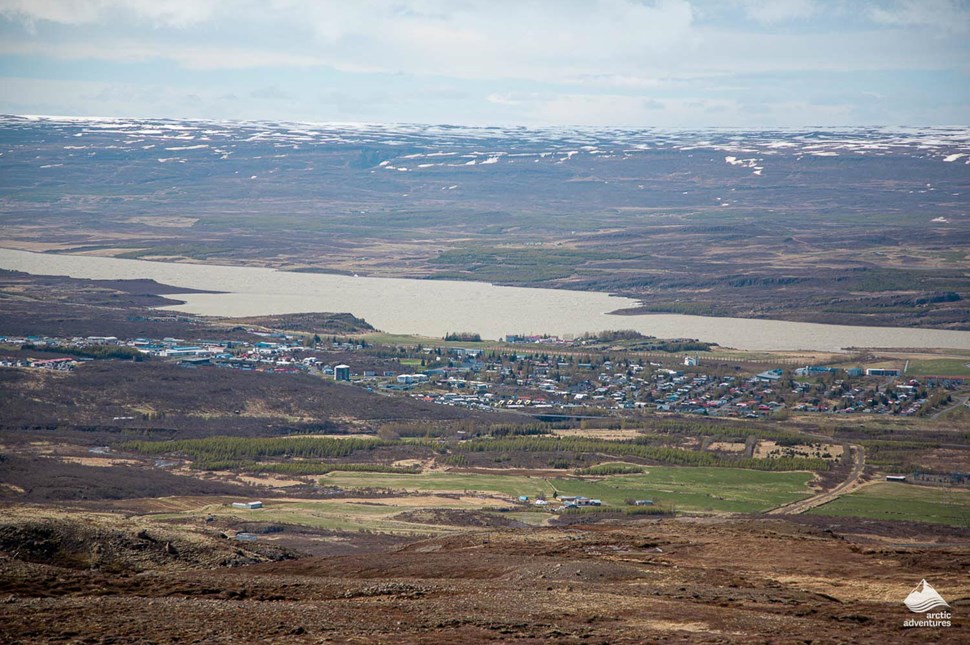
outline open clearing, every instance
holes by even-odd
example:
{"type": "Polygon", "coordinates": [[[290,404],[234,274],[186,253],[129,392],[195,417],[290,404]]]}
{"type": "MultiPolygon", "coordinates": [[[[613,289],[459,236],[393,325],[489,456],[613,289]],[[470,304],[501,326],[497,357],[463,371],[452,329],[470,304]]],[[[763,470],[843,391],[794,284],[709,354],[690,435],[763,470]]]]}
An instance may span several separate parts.
{"type": "Polygon", "coordinates": [[[597,478],[548,478],[527,476],[433,471],[415,475],[374,473],[334,472],[320,478],[320,483],[350,489],[382,489],[411,493],[387,497],[318,500],[290,498],[264,500],[265,508],[254,511],[234,509],[224,503],[192,505],[153,516],[157,520],[200,518],[208,515],[264,522],[300,525],[327,530],[376,532],[398,534],[439,534],[453,529],[398,519],[397,514],[407,511],[435,509],[453,509],[492,513],[499,518],[535,525],[544,524],[551,515],[523,505],[510,512],[497,513],[499,507],[508,509],[521,494],[533,500],[540,495],[552,501],[555,495],[581,495],[602,500],[606,506],[626,507],[629,499],[648,499],[690,512],[757,512],[806,497],[811,474],[799,472],[778,473],[716,468],[651,467],[648,473],[597,478]]]}
{"type": "Polygon", "coordinates": [[[851,516],[884,520],[896,520],[919,521],[962,527],[970,527],[970,491],[949,489],[941,487],[918,486],[910,484],[878,482],[808,512],[813,514],[835,516],[851,516]]]}
{"type": "Polygon", "coordinates": [[[479,491],[534,498],[540,494],[551,500],[555,492],[561,495],[581,495],[602,500],[604,504],[622,506],[630,499],[648,499],[674,505],[677,509],[687,511],[756,512],[809,496],[807,484],[812,478],[812,474],[801,472],[767,472],[720,468],[686,468],[653,466],[644,474],[610,476],[595,480],[563,477],[550,479],[517,475],[489,475],[448,472],[433,472],[413,475],[335,472],[321,478],[321,483],[348,488],[383,488],[412,491],[479,491]]]}
{"type": "MultiPolygon", "coordinates": [[[[209,516],[265,523],[300,525],[322,530],[358,532],[364,531],[394,534],[421,535],[434,535],[461,530],[468,530],[469,527],[433,525],[396,518],[401,513],[424,510],[449,509],[479,512],[508,506],[501,500],[469,496],[422,495],[373,498],[347,498],[330,500],[286,499],[264,500],[264,508],[251,510],[233,508],[226,503],[206,504],[179,512],[154,514],[150,517],[155,520],[178,520],[201,518],[209,516]]],[[[540,524],[547,517],[543,514],[529,513],[535,518],[525,523],[540,524]]],[[[519,517],[527,513],[516,513],[516,519],[522,521],[519,517]]]]}
{"type": "Polygon", "coordinates": [[[945,359],[914,360],[910,362],[906,372],[906,377],[935,376],[970,376],[970,361],[963,359],[945,359]]]}

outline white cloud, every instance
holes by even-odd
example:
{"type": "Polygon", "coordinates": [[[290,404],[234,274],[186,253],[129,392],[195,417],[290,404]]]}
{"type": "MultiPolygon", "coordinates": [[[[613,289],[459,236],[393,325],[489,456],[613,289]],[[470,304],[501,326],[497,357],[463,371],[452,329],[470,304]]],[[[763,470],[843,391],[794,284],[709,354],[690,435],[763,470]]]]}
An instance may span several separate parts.
{"type": "Polygon", "coordinates": [[[902,0],[891,5],[878,5],[870,7],[868,13],[870,18],[877,23],[894,26],[917,27],[927,27],[944,32],[970,32],[970,6],[955,0],[902,0]]]}
{"type": "Polygon", "coordinates": [[[773,25],[812,17],[820,9],[815,0],[738,0],[748,17],[762,24],[773,25]]]}
{"type": "Polygon", "coordinates": [[[421,11],[397,11],[398,3],[373,1],[339,4],[298,3],[292,0],[278,2],[277,7],[292,8],[298,5],[303,8],[304,22],[317,35],[319,55],[327,57],[332,65],[342,70],[348,60],[369,68],[463,78],[526,78],[559,81],[568,76],[602,73],[618,66],[623,74],[633,75],[637,67],[676,49],[689,39],[692,20],[691,5],[685,0],[667,0],[651,4],[630,0],[595,0],[548,3],[495,0],[488,2],[461,2],[429,0],[415,4],[421,11]]]}
{"type": "MultiPolygon", "coordinates": [[[[803,70],[830,71],[939,68],[941,60],[952,58],[952,41],[889,30],[784,34],[745,31],[725,26],[694,23],[695,5],[710,6],[695,0],[562,0],[555,2],[444,0],[361,0],[355,1],[259,0],[0,0],[0,13],[25,20],[99,24],[103,33],[87,38],[81,25],[76,36],[5,38],[3,52],[67,58],[131,61],[168,58],[191,70],[326,66],[348,73],[399,73],[471,80],[518,80],[608,88],[631,93],[672,86],[690,79],[746,73],[803,70]]],[[[955,18],[967,12],[947,0],[909,0],[870,9],[871,18],[885,25],[969,24],[955,18]]],[[[735,0],[752,19],[767,24],[804,20],[840,5],[820,4],[818,0],[735,0]]]]}
{"type": "MultiPolygon", "coordinates": [[[[316,118],[319,114],[361,119],[549,123],[618,123],[675,126],[703,123],[754,124],[757,101],[764,103],[764,123],[791,123],[796,116],[815,123],[851,122],[854,115],[817,104],[853,100],[873,111],[865,92],[887,96],[885,110],[905,95],[908,74],[885,80],[869,73],[865,86],[846,88],[852,73],[919,70],[938,85],[942,115],[955,113],[959,89],[941,84],[967,64],[970,3],[962,0],[500,0],[0,0],[0,50],[22,77],[32,76],[32,60],[81,61],[63,68],[64,77],[131,79],[116,63],[170,61],[176,64],[160,66],[170,87],[168,105],[182,113],[221,115],[219,110],[284,111],[290,116],[316,118]],[[271,102],[269,87],[293,98],[271,102]],[[213,86],[219,93],[211,95],[191,89],[213,86]],[[851,12],[838,30],[830,24],[851,12]],[[751,107],[741,107],[742,97],[750,97],[751,107]],[[783,100],[792,118],[778,108],[783,100]],[[429,87],[445,88],[433,96],[429,87]]],[[[123,114],[125,83],[115,83],[113,93],[72,94],[87,113],[97,113],[96,98],[118,107],[105,111],[123,114]]],[[[158,113],[154,106],[134,97],[139,113],[158,113]]],[[[12,106],[15,98],[7,87],[5,102],[12,106]]]]}
{"type": "Polygon", "coordinates": [[[173,60],[187,69],[198,70],[218,70],[278,67],[309,67],[321,65],[323,61],[309,56],[256,49],[213,45],[171,46],[148,41],[114,40],[52,44],[26,40],[7,40],[0,43],[0,54],[54,57],[61,59],[81,59],[126,62],[137,62],[161,59],[173,60]]]}
{"type": "MultiPolygon", "coordinates": [[[[76,25],[98,24],[109,32],[107,39],[68,38],[44,43],[64,57],[75,51],[78,58],[119,59],[145,58],[144,48],[159,42],[150,56],[170,58],[193,68],[226,67],[191,56],[191,51],[213,51],[185,41],[177,28],[192,26],[209,30],[219,42],[211,43],[237,52],[265,41],[290,51],[277,62],[305,65],[312,59],[346,72],[383,72],[449,76],[455,78],[513,78],[567,82],[572,77],[607,74],[626,79],[641,78],[638,68],[655,64],[690,41],[693,11],[688,0],[563,0],[559,2],[416,0],[405,3],[395,0],[328,1],[299,0],[236,0],[53,0],[44,3],[27,0],[0,0],[0,14],[32,25],[47,22],[76,25]],[[109,41],[141,25],[163,27],[146,31],[129,53],[109,41]]],[[[228,67],[245,67],[228,59],[228,67]]]]}
{"type": "Polygon", "coordinates": [[[211,18],[220,5],[225,5],[225,0],[0,0],[0,15],[20,20],[31,26],[36,22],[43,21],[73,25],[79,25],[100,22],[116,22],[126,14],[157,25],[182,27],[203,22],[211,18]]]}

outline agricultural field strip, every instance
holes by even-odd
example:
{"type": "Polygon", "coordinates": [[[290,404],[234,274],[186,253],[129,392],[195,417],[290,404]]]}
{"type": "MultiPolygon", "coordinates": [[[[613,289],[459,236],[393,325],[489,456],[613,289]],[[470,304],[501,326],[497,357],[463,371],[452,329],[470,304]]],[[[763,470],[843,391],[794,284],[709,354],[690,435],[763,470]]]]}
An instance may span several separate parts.
{"type": "Polygon", "coordinates": [[[453,492],[473,491],[505,494],[513,497],[542,495],[551,500],[555,492],[561,495],[580,495],[601,500],[608,505],[624,506],[627,500],[647,498],[672,504],[679,509],[697,511],[757,512],[811,495],[807,485],[813,476],[805,472],[778,473],[719,468],[704,468],[650,467],[649,472],[638,475],[618,475],[595,479],[563,478],[550,479],[517,475],[485,475],[473,473],[448,473],[434,472],[417,475],[408,475],[335,472],[321,478],[321,483],[348,488],[385,488],[395,490],[453,492]]]}
{"type": "Polygon", "coordinates": [[[680,510],[698,512],[755,512],[808,496],[807,482],[812,478],[808,473],[771,473],[711,468],[661,468],[639,475],[622,475],[596,479],[560,478],[551,479],[518,475],[491,475],[435,472],[418,475],[355,473],[334,473],[321,478],[321,483],[336,485],[349,489],[386,489],[412,492],[410,496],[336,500],[266,499],[264,509],[249,511],[230,508],[224,504],[208,504],[184,511],[150,514],[155,520],[180,520],[200,518],[207,515],[228,516],[249,521],[302,525],[325,530],[437,534],[468,528],[426,524],[396,519],[397,514],[407,511],[444,508],[490,512],[528,524],[544,524],[548,515],[524,507],[518,511],[497,513],[498,507],[509,508],[510,499],[526,494],[531,500],[540,495],[552,500],[554,495],[582,495],[600,499],[607,505],[623,507],[629,499],[651,499],[658,503],[670,504],[680,510]],[[470,494],[454,500],[442,494],[466,492],[470,494]],[[471,497],[472,490],[483,497],[471,497]],[[428,493],[416,497],[412,493],[428,493]]]}
{"type": "Polygon", "coordinates": [[[910,484],[876,482],[822,506],[809,510],[809,514],[832,516],[849,516],[885,520],[928,522],[970,528],[970,490],[956,490],[943,487],[918,486],[910,484]]]}

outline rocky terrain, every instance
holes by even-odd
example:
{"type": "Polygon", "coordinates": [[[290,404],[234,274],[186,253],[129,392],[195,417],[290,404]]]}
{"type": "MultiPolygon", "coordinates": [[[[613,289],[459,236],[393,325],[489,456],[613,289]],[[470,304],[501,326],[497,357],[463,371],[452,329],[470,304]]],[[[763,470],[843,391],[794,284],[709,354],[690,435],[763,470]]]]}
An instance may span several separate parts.
{"type": "Polygon", "coordinates": [[[5,642],[348,642],[692,642],[966,642],[968,632],[970,546],[965,533],[944,530],[937,537],[916,525],[904,536],[889,527],[847,521],[832,529],[793,519],[695,518],[604,522],[563,527],[496,529],[414,541],[348,555],[277,561],[285,552],[255,553],[215,537],[174,538],[157,527],[125,529],[86,514],[71,518],[75,526],[100,527],[93,533],[66,529],[65,517],[43,521],[5,515],[0,535],[0,641],[5,642]],[[950,601],[953,624],[949,629],[902,629],[910,614],[901,601],[916,583],[912,571],[918,570],[950,601]],[[34,551],[8,551],[13,528],[34,531],[34,551]]]}

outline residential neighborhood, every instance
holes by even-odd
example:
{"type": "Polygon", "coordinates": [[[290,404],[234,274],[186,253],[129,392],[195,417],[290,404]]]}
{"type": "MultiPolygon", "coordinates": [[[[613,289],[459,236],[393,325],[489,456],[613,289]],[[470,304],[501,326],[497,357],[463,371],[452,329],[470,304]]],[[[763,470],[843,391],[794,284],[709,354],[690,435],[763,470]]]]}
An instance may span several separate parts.
{"type": "Polygon", "coordinates": [[[508,336],[506,344],[493,348],[428,345],[388,345],[341,337],[324,339],[247,329],[253,340],[184,340],[171,337],[122,339],[112,336],[56,338],[38,336],[0,337],[0,348],[18,349],[18,356],[0,354],[0,367],[16,367],[66,372],[77,368],[87,361],[102,359],[171,361],[187,369],[232,369],[278,373],[305,373],[392,395],[408,396],[433,403],[488,411],[501,409],[539,416],[574,416],[612,414],[665,413],[754,419],[785,416],[791,413],[921,415],[952,400],[951,394],[963,385],[963,379],[954,377],[909,378],[899,369],[815,365],[775,367],[761,371],[727,367],[724,362],[702,359],[699,354],[658,354],[658,360],[646,360],[633,352],[590,350],[588,354],[574,351],[587,348],[588,339],[564,340],[552,337],[508,336]],[[529,341],[530,351],[515,349],[529,341]]]}

